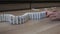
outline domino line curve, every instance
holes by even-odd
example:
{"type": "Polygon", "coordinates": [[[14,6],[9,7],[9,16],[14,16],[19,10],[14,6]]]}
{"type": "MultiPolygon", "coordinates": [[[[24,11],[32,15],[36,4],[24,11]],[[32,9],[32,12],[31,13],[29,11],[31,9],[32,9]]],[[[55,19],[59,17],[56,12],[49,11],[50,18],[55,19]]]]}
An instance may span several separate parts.
{"type": "Polygon", "coordinates": [[[11,24],[22,24],[28,21],[29,20],[39,20],[45,17],[46,17],[46,12],[44,11],[40,12],[32,12],[26,13],[20,16],[15,16],[11,14],[1,14],[0,17],[0,21],[6,21],[10,23],[11,24]]]}

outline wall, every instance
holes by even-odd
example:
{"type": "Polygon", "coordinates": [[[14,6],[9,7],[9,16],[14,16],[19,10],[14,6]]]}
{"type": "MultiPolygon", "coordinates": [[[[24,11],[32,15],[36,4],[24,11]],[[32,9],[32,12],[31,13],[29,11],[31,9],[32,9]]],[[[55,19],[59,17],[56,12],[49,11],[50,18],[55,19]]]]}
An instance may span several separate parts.
{"type": "Polygon", "coordinates": [[[24,4],[21,3],[19,4],[0,4],[0,10],[9,10],[18,9],[22,9],[29,8],[30,4],[29,6],[29,3],[22,3],[24,4]]]}
{"type": "MultiPolygon", "coordinates": [[[[8,10],[19,9],[23,9],[30,8],[30,4],[28,3],[20,3],[18,4],[0,4],[0,10],[8,10]]],[[[60,6],[60,3],[32,3],[31,6],[31,8],[43,7],[47,7],[54,6],[60,6]]]]}
{"type": "Polygon", "coordinates": [[[56,6],[60,6],[60,3],[32,3],[32,8],[36,7],[34,8],[43,7],[47,7],[56,6]]]}

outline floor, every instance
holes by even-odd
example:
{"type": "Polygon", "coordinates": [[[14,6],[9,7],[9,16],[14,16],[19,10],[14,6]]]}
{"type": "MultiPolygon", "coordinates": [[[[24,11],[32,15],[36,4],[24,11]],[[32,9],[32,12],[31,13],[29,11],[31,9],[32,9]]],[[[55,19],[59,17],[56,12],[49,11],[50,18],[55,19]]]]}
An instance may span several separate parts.
{"type": "Polygon", "coordinates": [[[27,22],[23,24],[17,25],[12,25],[6,22],[7,23],[0,23],[0,34],[49,34],[47,33],[52,34],[60,34],[59,31],[60,33],[60,21],[54,21],[52,22],[50,21],[46,18],[44,19],[37,21],[39,20],[35,21],[37,20],[30,20],[27,22]]]}

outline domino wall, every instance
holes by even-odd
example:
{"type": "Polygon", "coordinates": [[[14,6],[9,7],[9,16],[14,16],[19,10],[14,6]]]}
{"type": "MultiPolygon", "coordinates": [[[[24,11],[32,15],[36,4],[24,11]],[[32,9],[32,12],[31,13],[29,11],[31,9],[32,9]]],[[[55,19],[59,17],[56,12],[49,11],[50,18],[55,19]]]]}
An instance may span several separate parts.
{"type": "Polygon", "coordinates": [[[4,21],[9,23],[12,24],[22,24],[28,21],[29,20],[38,20],[42,19],[46,17],[46,12],[44,11],[40,12],[32,12],[26,13],[23,15],[19,16],[15,16],[11,14],[1,14],[0,17],[0,21],[4,21]]]}

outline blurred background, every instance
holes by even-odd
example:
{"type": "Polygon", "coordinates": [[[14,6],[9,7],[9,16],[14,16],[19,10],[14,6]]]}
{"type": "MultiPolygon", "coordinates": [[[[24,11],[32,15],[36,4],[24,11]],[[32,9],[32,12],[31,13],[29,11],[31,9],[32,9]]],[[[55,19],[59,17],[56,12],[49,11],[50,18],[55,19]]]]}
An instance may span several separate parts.
{"type": "Polygon", "coordinates": [[[10,13],[11,15],[11,13],[16,15],[18,12],[19,16],[21,14],[23,14],[27,12],[35,12],[30,10],[32,9],[40,9],[48,7],[60,7],[60,3],[59,0],[54,0],[54,2],[51,0],[14,0],[16,1],[12,0],[7,1],[9,0],[0,0],[0,14],[3,13],[10,13]],[[58,2],[57,3],[57,1],[58,1],[58,2]],[[22,10],[22,11],[21,12],[21,10],[22,10]],[[15,12],[17,13],[14,13],[15,12]]]}

